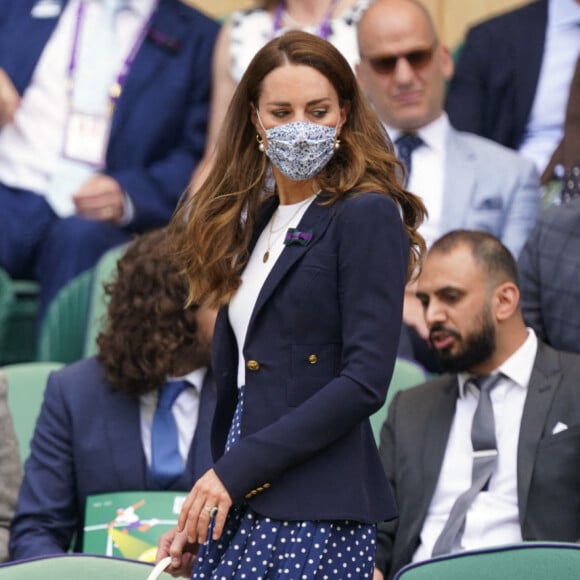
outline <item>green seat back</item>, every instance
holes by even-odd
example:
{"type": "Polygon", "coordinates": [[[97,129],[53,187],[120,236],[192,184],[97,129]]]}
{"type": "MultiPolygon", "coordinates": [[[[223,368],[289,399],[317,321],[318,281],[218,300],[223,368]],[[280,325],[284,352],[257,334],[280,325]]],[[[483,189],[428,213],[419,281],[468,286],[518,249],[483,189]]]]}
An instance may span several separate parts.
{"type": "Polygon", "coordinates": [[[53,371],[62,367],[61,363],[45,362],[32,362],[8,365],[1,368],[7,377],[8,389],[8,404],[12,417],[16,434],[18,439],[21,460],[23,464],[30,451],[30,442],[33,435],[36,422],[41,406],[48,375],[53,371]]]}
{"type": "Polygon", "coordinates": [[[85,357],[97,355],[97,338],[102,329],[107,312],[108,301],[104,291],[103,285],[113,280],[116,274],[117,266],[118,261],[125,251],[127,246],[123,245],[112,249],[105,253],[93,269],[93,281],[89,301],[87,323],[83,353],[85,357]]]}
{"type": "Polygon", "coordinates": [[[3,311],[0,315],[0,364],[8,364],[36,360],[36,344],[35,333],[38,304],[39,287],[37,283],[31,280],[13,280],[6,272],[1,269],[0,278],[0,307],[3,311]]]}
{"type": "Polygon", "coordinates": [[[577,580],[580,576],[580,544],[530,542],[473,551],[464,552],[427,561],[408,565],[396,574],[395,580],[547,580],[551,579],[566,580],[577,580]]]}
{"type": "MultiPolygon", "coordinates": [[[[74,555],[61,555],[10,563],[0,566],[0,580],[108,580],[112,579],[133,580],[146,580],[153,569],[151,564],[135,561],[99,556],[76,554],[74,555]]],[[[170,579],[170,575],[162,573],[160,577],[170,579]]]]}
{"type": "Polygon", "coordinates": [[[14,299],[13,290],[11,280],[7,273],[4,270],[0,269],[0,362],[2,362],[4,358],[5,347],[8,336],[7,327],[11,309],[14,299]]]}
{"type": "Polygon", "coordinates": [[[80,274],[63,287],[49,306],[42,322],[38,346],[38,353],[37,360],[42,361],[57,361],[65,363],[71,363],[83,357],[83,348],[86,330],[89,299],[93,277],[92,269],[80,274]]]}
{"type": "Polygon", "coordinates": [[[379,410],[370,417],[371,426],[378,446],[380,439],[380,432],[383,424],[387,417],[388,412],[388,408],[392,399],[397,392],[406,389],[424,382],[429,378],[427,373],[423,367],[416,363],[402,358],[397,358],[395,364],[385,403],[379,410]]]}

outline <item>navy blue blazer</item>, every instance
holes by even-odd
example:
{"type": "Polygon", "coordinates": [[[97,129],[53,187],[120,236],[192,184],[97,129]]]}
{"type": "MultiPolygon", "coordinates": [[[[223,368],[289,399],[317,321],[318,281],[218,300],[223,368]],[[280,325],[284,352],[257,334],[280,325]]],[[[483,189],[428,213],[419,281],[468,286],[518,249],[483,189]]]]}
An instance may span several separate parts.
{"type": "MultiPolygon", "coordinates": [[[[132,65],[123,90],[114,112],[106,159],[106,173],[118,181],[135,206],[135,215],[130,227],[138,232],[166,224],[204,151],[211,79],[211,64],[213,49],[219,26],[215,21],[177,0],[160,0],[148,33],[132,65]]],[[[41,54],[58,21],[59,16],[43,18],[31,16],[31,10],[38,0],[1,0],[0,5],[0,67],[5,70],[21,94],[26,90],[41,54]]]]}
{"type": "MultiPolygon", "coordinates": [[[[243,352],[246,365],[245,401],[241,424],[241,440],[225,455],[224,448],[237,400],[238,350],[225,307],[219,312],[214,335],[213,365],[218,393],[218,401],[212,432],[212,445],[216,472],[235,502],[245,499],[255,512],[277,519],[300,520],[352,520],[370,523],[395,517],[396,510],[367,418],[384,403],[397,351],[408,258],[408,241],[397,206],[386,196],[373,193],[344,197],[332,205],[322,205],[320,198],[308,208],[297,229],[312,232],[313,238],[307,245],[287,245],[262,287],[250,320],[243,352]]],[[[256,238],[276,208],[276,198],[265,203],[264,216],[256,231],[256,238]]]]}
{"type": "Polygon", "coordinates": [[[452,125],[459,130],[476,133],[513,149],[518,148],[526,127],[535,95],[543,56],[548,15],[548,0],[538,0],[517,9],[490,19],[470,29],[462,46],[454,75],[451,81],[446,103],[446,109],[452,125]]]}
{"type": "MultiPolygon", "coordinates": [[[[10,551],[12,560],[68,551],[74,536],[74,551],[81,551],[83,537],[82,530],[87,496],[106,492],[156,490],[161,489],[149,474],[141,439],[139,398],[112,391],[99,362],[94,357],[77,362],[51,374],[46,389],[44,400],[31,444],[31,454],[25,465],[25,473],[10,534],[10,551]]],[[[200,416],[184,474],[169,489],[188,492],[197,479],[211,466],[210,433],[211,420],[205,421],[213,412],[215,404],[215,385],[209,372],[202,388],[200,404],[200,416]]]]}

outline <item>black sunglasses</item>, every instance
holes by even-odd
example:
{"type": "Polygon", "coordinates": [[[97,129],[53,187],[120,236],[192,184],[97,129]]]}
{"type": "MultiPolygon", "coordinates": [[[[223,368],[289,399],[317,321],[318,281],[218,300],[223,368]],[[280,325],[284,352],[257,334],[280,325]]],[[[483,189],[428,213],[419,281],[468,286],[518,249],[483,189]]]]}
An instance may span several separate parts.
{"type": "Polygon", "coordinates": [[[436,45],[436,44],[428,48],[415,50],[405,53],[394,55],[379,57],[372,57],[366,59],[375,73],[380,74],[392,74],[395,69],[400,58],[404,58],[414,70],[418,70],[428,65],[432,60],[436,45]]]}

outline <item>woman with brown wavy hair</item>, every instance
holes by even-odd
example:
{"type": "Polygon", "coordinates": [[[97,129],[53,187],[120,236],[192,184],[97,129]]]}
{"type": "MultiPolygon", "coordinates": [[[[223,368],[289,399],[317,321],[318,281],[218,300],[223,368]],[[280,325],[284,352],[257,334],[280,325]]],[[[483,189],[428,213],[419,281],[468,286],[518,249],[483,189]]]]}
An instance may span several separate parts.
{"type": "Polygon", "coordinates": [[[214,465],[193,487],[181,511],[178,528],[161,540],[158,558],[172,554],[171,573],[187,573],[186,556],[199,547],[192,578],[368,578],[372,577],[376,522],[395,517],[396,509],[382,468],[368,419],[384,402],[397,351],[404,290],[410,272],[415,272],[425,245],[416,230],[426,212],[420,200],[400,186],[399,167],[383,129],[367,103],[346,60],[328,42],[303,32],[290,32],[268,43],[253,59],[237,89],[229,109],[214,168],[201,189],[176,216],[175,225],[179,225],[178,254],[190,279],[190,301],[209,296],[210,303],[222,306],[214,333],[213,362],[219,396],[211,434],[214,465]]]}
{"type": "Polygon", "coordinates": [[[327,40],[337,47],[349,62],[353,68],[359,59],[356,26],[371,0],[264,0],[256,3],[255,7],[245,10],[233,12],[221,28],[217,38],[213,56],[211,101],[204,155],[194,173],[192,191],[196,190],[206,177],[213,162],[217,138],[222,126],[227,109],[236,87],[252,58],[262,46],[271,39],[291,30],[299,29],[319,36],[327,40]]]}

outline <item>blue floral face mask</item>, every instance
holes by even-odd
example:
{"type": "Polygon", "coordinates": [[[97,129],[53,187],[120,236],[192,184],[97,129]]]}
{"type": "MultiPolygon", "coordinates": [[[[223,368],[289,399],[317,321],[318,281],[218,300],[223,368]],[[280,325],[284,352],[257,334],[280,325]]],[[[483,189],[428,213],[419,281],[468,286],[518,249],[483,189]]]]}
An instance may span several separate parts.
{"type": "Polygon", "coordinates": [[[295,181],[303,181],[311,178],[320,172],[333,156],[337,139],[337,126],[333,127],[305,121],[296,121],[265,129],[258,113],[258,119],[266,134],[268,145],[265,152],[273,164],[288,178],[295,181]]]}

